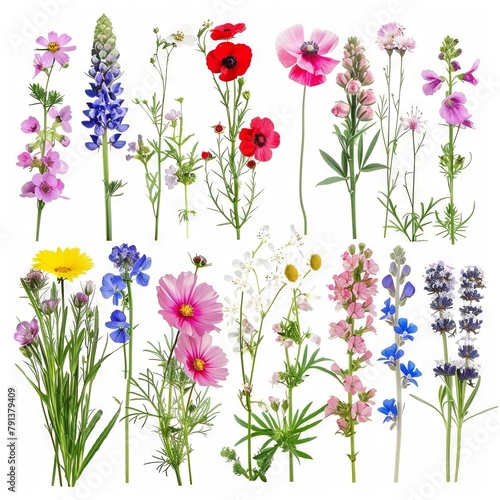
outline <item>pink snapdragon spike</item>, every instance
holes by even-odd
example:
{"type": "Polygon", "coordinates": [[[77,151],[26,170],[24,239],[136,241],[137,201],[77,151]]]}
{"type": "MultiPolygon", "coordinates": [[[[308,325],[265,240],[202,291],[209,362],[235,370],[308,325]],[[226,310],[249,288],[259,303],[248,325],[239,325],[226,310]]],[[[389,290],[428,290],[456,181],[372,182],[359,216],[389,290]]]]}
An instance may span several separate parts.
{"type": "Polygon", "coordinates": [[[212,339],[210,335],[196,336],[191,336],[187,334],[180,334],[175,351],[175,355],[179,362],[183,363],[185,372],[193,381],[202,386],[207,386],[220,387],[219,382],[227,379],[228,371],[224,366],[228,363],[228,359],[222,349],[217,346],[212,346],[212,339]]]}
{"type": "Polygon", "coordinates": [[[475,86],[476,85],[478,84],[478,80],[475,78],[473,73],[478,69],[480,61],[478,58],[474,63],[471,69],[467,72],[463,74],[462,79],[462,80],[471,84],[475,86]]]}
{"type": "Polygon", "coordinates": [[[212,331],[221,331],[216,325],[223,320],[222,304],[217,301],[218,296],[213,287],[205,283],[197,284],[197,275],[190,272],[181,272],[177,278],[170,274],[161,278],[157,287],[157,297],[161,309],[158,311],[171,327],[177,328],[183,334],[194,336],[202,336],[212,331]]]}
{"type": "Polygon", "coordinates": [[[423,84],[423,91],[425,95],[431,95],[440,89],[443,82],[444,78],[437,75],[434,71],[430,70],[424,70],[421,74],[422,78],[429,83],[423,84]]]}
{"type": "Polygon", "coordinates": [[[64,132],[69,133],[73,130],[70,123],[69,123],[72,118],[70,105],[65,106],[59,110],[54,106],[49,109],[49,116],[55,120],[61,127],[64,132]]]}
{"type": "Polygon", "coordinates": [[[41,61],[44,66],[48,68],[55,62],[59,63],[62,67],[69,63],[69,57],[67,53],[68,52],[76,50],[76,46],[65,46],[70,42],[72,38],[66,34],[58,35],[55,31],[50,31],[47,39],[41,36],[36,39],[36,43],[37,43],[46,49],[41,57],[41,61]]]}
{"type": "Polygon", "coordinates": [[[280,61],[285,68],[291,67],[289,75],[290,79],[302,85],[310,86],[315,86],[326,82],[326,75],[330,74],[340,61],[325,56],[337,46],[338,40],[338,36],[331,31],[315,29],[307,41],[305,41],[303,27],[301,24],[296,24],[279,34],[276,41],[277,54],[280,61]]]}
{"type": "Polygon", "coordinates": [[[467,100],[464,94],[460,92],[453,92],[442,101],[442,105],[440,109],[440,116],[450,125],[460,125],[471,117],[464,105],[467,100]]]}

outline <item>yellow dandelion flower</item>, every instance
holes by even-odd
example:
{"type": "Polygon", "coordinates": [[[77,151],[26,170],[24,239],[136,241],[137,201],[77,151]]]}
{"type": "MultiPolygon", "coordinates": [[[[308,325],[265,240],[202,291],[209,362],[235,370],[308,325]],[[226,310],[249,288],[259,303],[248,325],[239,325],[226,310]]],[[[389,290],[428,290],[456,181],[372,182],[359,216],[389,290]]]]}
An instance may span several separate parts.
{"type": "Polygon", "coordinates": [[[85,273],[94,266],[93,261],[86,253],[82,253],[79,248],[66,248],[63,250],[58,247],[56,251],[46,250],[39,251],[33,259],[33,268],[53,274],[59,279],[67,279],[70,281],[85,273]]]}
{"type": "Polygon", "coordinates": [[[322,260],[320,255],[318,254],[312,254],[310,257],[310,265],[311,269],[315,271],[320,269],[322,264],[322,260]]]}
{"type": "Polygon", "coordinates": [[[298,280],[299,274],[297,268],[292,264],[287,264],[285,268],[284,273],[285,277],[291,282],[295,282],[298,280]]]}

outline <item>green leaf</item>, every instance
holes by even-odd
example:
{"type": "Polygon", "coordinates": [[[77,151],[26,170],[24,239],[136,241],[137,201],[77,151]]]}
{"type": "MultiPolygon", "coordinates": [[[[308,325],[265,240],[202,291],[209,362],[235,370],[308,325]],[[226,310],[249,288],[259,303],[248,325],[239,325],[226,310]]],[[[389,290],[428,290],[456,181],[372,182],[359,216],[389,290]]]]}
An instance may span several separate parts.
{"type": "Polygon", "coordinates": [[[365,165],[361,170],[364,172],[374,171],[378,170],[387,169],[387,166],[383,164],[377,163],[370,163],[372,164],[365,165]]]}
{"type": "Polygon", "coordinates": [[[316,186],[327,185],[340,182],[342,181],[346,181],[346,179],[345,178],[337,177],[330,177],[323,180],[316,184],[316,186]]]}
{"type": "Polygon", "coordinates": [[[322,150],[319,150],[321,155],[323,159],[327,164],[331,168],[337,172],[341,177],[346,177],[347,173],[348,172],[344,172],[338,162],[332,158],[332,157],[322,150]]]}
{"type": "Polygon", "coordinates": [[[380,132],[380,129],[375,135],[370,143],[370,144],[367,150],[366,154],[363,159],[362,166],[364,166],[369,158],[378,140],[380,132]]]}

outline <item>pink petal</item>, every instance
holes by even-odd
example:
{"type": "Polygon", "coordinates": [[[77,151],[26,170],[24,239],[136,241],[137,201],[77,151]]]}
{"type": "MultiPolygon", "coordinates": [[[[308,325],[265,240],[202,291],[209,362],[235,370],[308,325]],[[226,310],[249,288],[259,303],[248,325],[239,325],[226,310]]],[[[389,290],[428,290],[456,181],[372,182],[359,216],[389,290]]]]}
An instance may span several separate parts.
{"type": "Polygon", "coordinates": [[[289,67],[296,63],[298,58],[302,53],[300,48],[304,41],[303,25],[297,24],[279,34],[276,41],[277,54],[280,61],[284,67],[289,67]]]}
{"type": "Polygon", "coordinates": [[[279,146],[280,144],[280,134],[274,131],[268,136],[267,137],[267,143],[266,143],[269,148],[275,148],[279,146]]]}
{"type": "Polygon", "coordinates": [[[339,39],[337,35],[330,31],[326,30],[314,29],[311,36],[310,40],[316,43],[319,47],[319,51],[318,53],[322,55],[327,53],[334,49],[337,45],[339,39]]]}
{"type": "Polygon", "coordinates": [[[314,75],[300,68],[300,67],[296,65],[292,67],[292,68],[289,74],[289,78],[298,83],[304,85],[311,87],[324,83],[326,81],[326,77],[323,75],[314,75]]]}
{"type": "Polygon", "coordinates": [[[39,36],[36,40],[36,43],[45,47],[47,47],[49,43],[43,36],[39,36]]]}
{"type": "Polygon", "coordinates": [[[48,38],[49,42],[57,42],[58,40],[58,36],[56,32],[52,31],[50,33],[49,31],[48,38]]]}
{"type": "MultiPolygon", "coordinates": [[[[56,41],[59,45],[61,47],[65,45],[70,42],[72,38],[68,35],[67,34],[63,34],[59,36],[56,41]]],[[[72,50],[74,50],[73,48],[72,50]]]]}
{"type": "Polygon", "coordinates": [[[258,148],[257,148],[255,152],[255,158],[259,161],[269,161],[272,157],[272,152],[270,148],[266,146],[258,148]]]}
{"type": "Polygon", "coordinates": [[[66,53],[61,50],[58,50],[58,51],[54,53],[54,57],[57,62],[62,66],[64,66],[69,63],[69,57],[66,53]]]}

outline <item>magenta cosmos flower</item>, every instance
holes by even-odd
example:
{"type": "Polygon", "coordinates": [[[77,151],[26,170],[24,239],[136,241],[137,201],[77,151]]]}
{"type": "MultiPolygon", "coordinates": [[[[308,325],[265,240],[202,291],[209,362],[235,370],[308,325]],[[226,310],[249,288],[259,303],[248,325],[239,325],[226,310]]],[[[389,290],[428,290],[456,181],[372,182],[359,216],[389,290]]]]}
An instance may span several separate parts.
{"type": "Polygon", "coordinates": [[[182,333],[179,337],[175,351],[176,358],[184,365],[184,369],[188,376],[201,386],[209,386],[220,387],[218,382],[227,379],[228,371],[224,366],[228,363],[228,359],[220,347],[216,346],[212,346],[212,339],[210,335],[197,336],[193,337],[182,333]]]}
{"type": "Polygon", "coordinates": [[[161,309],[158,311],[171,327],[177,328],[183,334],[194,336],[202,336],[208,332],[221,330],[215,326],[223,320],[222,304],[217,301],[218,296],[213,287],[205,283],[197,284],[197,276],[191,272],[181,272],[177,278],[169,274],[161,278],[157,287],[157,296],[161,309]]]}
{"type": "Polygon", "coordinates": [[[288,76],[293,80],[302,85],[311,86],[315,86],[326,82],[326,75],[330,74],[340,61],[324,56],[335,48],[338,42],[338,36],[331,31],[314,29],[308,41],[305,41],[304,36],[303,27],[300,23],[289,28],[278,35],[276,42],[277,54],[280,61],[285,68],[292,67],[288,76]]]}
{"type": "Polygon", "coordinates": [[[468,121],[471,116],[468,112],[464,105],[466,102],[466,98],[464,94],[460,92],[454,92],[445,98],[440,109],[440,115],[449,125],[460,125],[465,122],[468,121]]]}
{"type": "Polygon", "coordinates": [[[59,35],[55,32],[51,31],[48,35],[48,39],[41,36],[36,39],[36,43],[46,48],[41,58],[41,62],[46,68],[51,66],[56,60],[62,67],[69,63],[69,57],[67,52],[75,50],[77,46],[65,46],[70,42],[72,38],[66,34],[59,35]]]}

